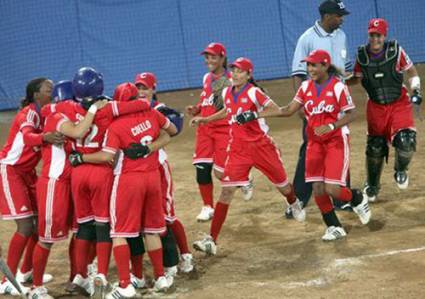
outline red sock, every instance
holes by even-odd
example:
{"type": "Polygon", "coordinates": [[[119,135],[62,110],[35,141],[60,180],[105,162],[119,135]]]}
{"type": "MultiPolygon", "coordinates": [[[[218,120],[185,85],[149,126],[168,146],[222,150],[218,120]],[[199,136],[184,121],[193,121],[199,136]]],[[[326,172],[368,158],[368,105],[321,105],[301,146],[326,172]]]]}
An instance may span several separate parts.
{"type": "Polygon", "coordinates": [[[34,250],[33,255],[33,285],[34,287],[38,287],[43,285],[43,274],[44,274],[48,259],[50,251],[50,250],[45,248],[41,246],[37,243],[34,250]]]}
{"type": "Polygon", "coordinates": [[[88,257],[88,253],[92,242],[90,241],[80,239],[76,239],[75,242],[75,249],[76,265],[77,273],[81,275],[84,278],[88,277],[87,276],[88,257]]]}
{"type": "Polygon", "coordinates": [[[288,203],[291,204],[292,204],[296,201],[296,197],[293,186],[290,183],[289,185],[290,189],[290,193],[285,195],[286,198],[288,203]]]}
{"type": "Polygon", "coordinates": [[[96,250],[98,261],[98,273],[104,274],[106,277],[108,273],[109,263],[111,255],[112,247],[112,243],[110,242],[98,242],[96,245],[96,250]]]}
{"type": "Polygon", "coordinates": [[[213,202],[213,184],[212,182],[208,184],[198,184],[199,188],[203,202],[205,206],[209,206],[213,208],[214,207],[213,202]]]}
{"type": "Polygon", "coordinates": [[[187,239],[184,227],[182,223],[181,223],[179,219],[175,219],[175,220],[170,226],[172,231],[174,235],[181,254],[191,253],[188,246],[187,239]]]}
{"type": "Polygon", "coordinates": [[[139,254],[141,255],[131,256],[131,271],[133,275],[140,279],[144,278],[143,277],[143,254],[139,254]]]}
{"type": "Polygon", "coordinates": [[[77,273],[77,269],[76,264],[77,263],[76,258],[76,252],[75,247],[76,241],[75,236],[72,236],[68,249],[69,258],[70,266],[70,276],[69,281],[72,281],[77,273]]]}
{"type": "Polygon", "coordinates": [[[89,243],[91,244],[90,245],[89,250],[87,256],[87,264],[89,264],[93,263],[93,262],[96,257],[96,243],[97,242],[93,241],[89,243]]]}
{"type": "Polygon", "coordinates": [[[120,245],[113,248],[113,252],[118,272],[119,282],[119,286],[122,288],[126,288],[130,283],[130,270],[129,266],[130,262],[130,250],[128,245],[124,244],[125,245],[120,245]]]}
{"type": "Polygon", "coordinates": [[[338,197],[336,198],[338,199],[345,202],[348,202],[352,200],[352,192],[349,188],[345,187],[341,187],[340,189],[340,193],[338,197]]]}
{"type": "Polygon", "coordinates": [[[33,254],[34,248],[38,241],[38,234],[33,234],[29,239],[26,246],[26,249],[23,262],[21,266],[21,271],[22,273],[26,273],[32,270],[33,267],[32,262],[33,258],[33,254]]]}
{"type": "Polygon", "coordinates": [[[154,272],[155,279],[157,279],[159,277],[164,276],[163,261],[163,253],[162,248],[160,248],[152,251],[148,251],[148,254],[151,261],[154,272]]]}
{"type": "Polygon", "coordinates": [[[325,193],[325,194],[318,196],[314,196],[316,203],[320,210],[322,214],[325,214],[333,210],[334,207],[330,197],[329,195],[325,193]]]}
{"type": "Polygon", "coordinates": [[[24,236],[17,232],[15,232],[10,242],[9,243],[9,247],[7,261],[8,266],[12,273],[12,274],[16,275],[17,270],[19,262],[24,252],[29,237],[24,236]]]}
{"type": "Polygon", "coordinates": [[[229,204],[226,204],[221,202],[217,202],[215,209],[214,214],[211,225],[211,229],[210,233],[214,241],[216,242],[222,226],[226,218],[229,206],[229,204]]]}

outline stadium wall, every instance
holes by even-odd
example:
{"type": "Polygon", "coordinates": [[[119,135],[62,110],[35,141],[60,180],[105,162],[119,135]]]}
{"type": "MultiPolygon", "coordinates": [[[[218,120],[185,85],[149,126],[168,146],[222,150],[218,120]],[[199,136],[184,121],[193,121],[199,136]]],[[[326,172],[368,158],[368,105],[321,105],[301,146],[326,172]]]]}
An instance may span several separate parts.
{"type": "MultiPolygon", "coordinates": [[[[289,76],[292,57],[297,38],[319,18],[318,9],[321,0],[214,0],[52,0],[1,0],[0,5],[0,109],[13,109],[19,105],[19,100],[24,94],[26,81],[38,76],[47,76],[55,80],[71,79],[76,70],[82,66],[92,66],[104,74],[107,95],[112,93],[114,86],[119,83],[133,80],[135,74],[142,71],[150,71],[157,74],[160,91],[200,87],[205,68],[200,52],[211,41],[219,41],[227,45],[229,60],[245,55],[254,61],[256,79],[271,79],[289,76]]],[[[385,17],[390,23],[389,38],[396,37],[414,62],[425,62],[425,19],[423,15],[425,8],[425,0],[346,0],[345,4],[351,13],[345,20],[343,28],[348,36],[349,54],[354,60],[355,48],[367,40],[367,21],[373,17],[385,17]]]]}

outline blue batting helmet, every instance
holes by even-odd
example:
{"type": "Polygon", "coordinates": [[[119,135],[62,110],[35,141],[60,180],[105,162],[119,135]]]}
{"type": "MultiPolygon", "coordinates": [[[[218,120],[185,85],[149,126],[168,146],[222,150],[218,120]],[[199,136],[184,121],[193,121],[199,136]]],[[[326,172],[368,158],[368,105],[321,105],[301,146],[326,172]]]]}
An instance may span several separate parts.
{"type": "Polygon", "coordinates": [[[160,107],[156,109],[163,114],[165,116],[175,125],[177,129],[177,133],[176,135],[180,133],[183,127],[184,119],[184,114],[171,108],[164,106],[160,107]]]}
{"type": "Polygon", "coordinates": [[[64,81],[60,81],[55,84],[52,93],[52,97],[54,101],[54,102],[58,102],[68,100],[72,100],[74,99],[74,95],[72,86],[72,82],[69,80],[62,80],[64,81]]]}
{"type": "Polygon", "coordinates": [[[104,85],[103,79],[103,75],[94,69],[90,67],[83,67],[78,70],[73,79],[72,86],[75,97],[77,101],[81,102],[83,99],[88,98],[95,99],[103,93],[104,85]]]}

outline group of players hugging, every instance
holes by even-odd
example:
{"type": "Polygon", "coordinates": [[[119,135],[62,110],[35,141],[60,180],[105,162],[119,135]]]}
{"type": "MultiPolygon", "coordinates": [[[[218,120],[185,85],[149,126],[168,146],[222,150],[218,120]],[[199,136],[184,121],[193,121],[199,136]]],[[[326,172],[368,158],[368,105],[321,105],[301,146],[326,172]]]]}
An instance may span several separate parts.
{"type": "MultiPolygon", "coordinates": [[[[15,221],[17,229],[9,243],[7,264],[20,283],[33,283],[31,288],[21,287],[33,299],[53,299],[44,285],[53,278],[45,270],[52,245],[59,241],[69,240],[70,275],[66,290],[72,292],[80,291],[95,298],[130,298],[136,296],[136,289],[151,287],[154,292],[167,291],[173,284],[175,275],[194,271],[194,264],[183,225],[175,215],[173,185],[171,170],[164,147],[183,129],[183,114],[158,101],[156,76],[152,73],[137,74],[133,83],[127,82],[117,85],[112,98],[104,95],[103,76],[91,67],[80,68],[71,81],[61,81],[55,84],[47,78],[35,78],[28,83],[22,105],[11,126],[6,144],[0,154],[1,179],[0,208],[3,219],[15,221]],[[115,260],[119,281],[112,285],[107,280],[111,253],[115,260]],[[153,270],[153,282],[144,279],[143,256],[147,251],[153,270]],[[41,171],[37,177],[36,167],[41,159],[41,171]],[[18,272],[18,266],[23,256],[23,261],[18,272]]],[[[203,90],[198,104],[186,107],[186,113],[191,116],[190,125],[196,127],[196,142],[193,162],[203,205],[197,221],[211,221],[210,234],[193,244],[195,249],[213,256],[217,251],[217,239],[226,218],[231,201],[238,189],[248,201],[254,192],[251,170],[254,166],[273,183],[291,208],[294,219],[303,223],[306,217],[305,209],[297,198],[284,168],[280,150],[268,134],[267,117],[288,117],[303,109],[307,122],[306,133],[308,137],[305,178],[313,184],[313,194],[326,226],[323,241],[331,241],[345,237],[346,233],[335,212],[332,198],[349,203],[363,225],[371,220],[369,201],[375,200],[379,190],[381,172],[391,143],[395,148],[395,180],[400,189],[408,187],[407,168],[417,145],[412,106],[421,104],[420,81],[415,69],[404,50],[394,41],[385,41],[385,36],[378,31],[368,45],[359,48],[353,78],[344,81],[332,63],[329,53],[323,50],[315,50],[304,58],[309,76],[302,84],[292,101],[287,106],[279,107],[254,80],[254,65],[250,59],[241,56],[228,66],[225,46],[219,43],[211,43],[202,51],[208,70],[203,80],[203,90]],[[366,154],[367,159],[367,182],[363,191],[346,186],[350,160],[350,142],[348,125],[355,119],[355,106],[347,86],[361,81],[369,97],[367,108],[368,134],[366,154]],[[218,202],[213,201],[213,172],[222,185],[218,202]],[[412,97],[403,83],[403,72],[408,72],[412,97]]],[[[2,279],[0,294],[20,295],[10,281],[2,279]]]]}

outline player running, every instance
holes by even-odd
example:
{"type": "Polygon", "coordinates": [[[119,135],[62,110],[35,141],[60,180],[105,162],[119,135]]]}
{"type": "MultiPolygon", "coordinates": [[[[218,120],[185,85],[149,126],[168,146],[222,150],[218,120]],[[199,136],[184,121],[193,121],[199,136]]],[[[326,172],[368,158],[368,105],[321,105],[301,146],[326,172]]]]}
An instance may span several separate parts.
{"type": "Polygon", "coordinates": [[[406,189],[409,183],[409,179],[407,170],[416,148],[416,130],[413,117],[413,106],[419,113],[422,100],[420,88],[420,79],[416,69],[405,51],[396,40],[386,41],[388,25],[385,19],[371,19],[368,27],[369,43],[359,47],[353,76],[347,84],[354,84],[361,83],[368,95],[367,110],[368,133],[366,151],[367,178],[364,193],[371,202],[375,201],[380,189],[380,178],[384,164],[384,160],[388,158],[389,147],[390,143],[395,147],[394,178],[399,189],[406,189]],[[408,91],[403,82],[404,72],[407,76],[412,94],[409,101],[408,91]]]}
{"type": "MultiPolygon", "coordinates": [[[[33,249],[38,239],[36,232],[36,221],[35,216],[37,212],[36,203],[35,186],[37,177],[35,168],[41,157],[40,147],[45,143],[58,144],[63,143],[63,137],[56,133],[50,132],[42,132],[44,120],[40,114],[41,107],[50,103],[53,84],[51,80],[42,77],[31,80],[26,87],[26,95],[22,102],[22,107],[14,119],[5,145],[0,153],[0,175],[1,179],[0,198],[0,212],[3,220],[14,220],[18,228],[9,243],[9,248],[7,258],[7,263],[12,273],[16,275],[19,262],[27,246],[26,259],[31,267],[23,272],[30,271],[23,276],[28,279],[31,273],[33,249]]],[[[10,294],[18,296],[18,292],[9,281],[4,278],[0,285],[0,295],[10,294]]],[[[21,287],[24,292],[28,292],[29,288],[21,287]]]]}
{"type": "Polygon", "coordinates": [[[307,122],[306,132],[308,137],[306,157],[306,182],[313,182],[313,194],[327,228],[322,238],[325,241],[331,241],[345,237],[346,233],[335,213],[331,198],[352,204],[353,209],[358,215],[362,224],[367,224],[371,216],[367,200],[359,189],[351,189],[346,187],[346,179],[350,161],[349,142],[349,131],[347,125],[355,119],[355,107],[347,87],[337,76],[337,70],[331,63],[331,59],[329,53],[323,50],[314,50],[304,60],[307,64],[307,68],[310,79],[302,83],[293,100],[288,106],[282,107],[276,114],[276,111],[255,113],[247,111],[241,114],[238,119],[242,123],[261,117],[274,116],[280,116],[287,117],[292,115],[303,107],[307,122]]]}
{"type": "Polygon", "coordinates": [[[238,124],[238,116],[245,112],[256,115],[261,112],[279,111],[279,107],[257,86],[253,78],[253,64],[249,59],[241,57],[231,64],[233,86],[225,88],[223,92],[224,108],[209,117],[196,116],[191,121],[191,125],[202,124],[226,118],[231,127],[228,153],[223,176],[221,180],[222,190],[211,224],[210,235],[203,239],[194,243],[195,249],[214,255],[216,251],[216,244],[219,233],[224,222],[233,196],[238,186],[246,185],[249,181],[249,174],[252,167],[259,169],[277,188],[291,206],[293,210],[294,218],[299,221],[305,221],[305,213],[294,193],[293,187],[289,182],[282,162],[280,152],[268,134],[268,127],[262,117],[243,125],[238,124]]]}

